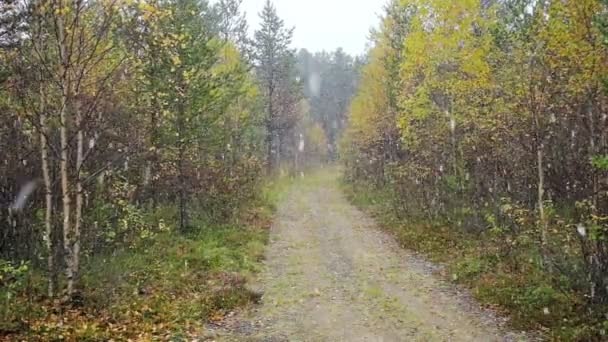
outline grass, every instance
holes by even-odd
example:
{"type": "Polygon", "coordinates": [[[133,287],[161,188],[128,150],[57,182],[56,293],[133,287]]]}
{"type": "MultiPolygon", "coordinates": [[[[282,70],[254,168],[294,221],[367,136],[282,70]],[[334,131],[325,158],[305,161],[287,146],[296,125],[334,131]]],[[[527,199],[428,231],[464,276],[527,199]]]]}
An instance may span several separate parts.
{"type": "MultiPolygon", "coordinates": [[[[247,288],[247,282],[260,269],[268,236],[268,230],[275,205],[280,200],[289,184],[289,180],[281,179],[268,185],[258,200],[252,203],[228,224],[211,224],[202,220],[194,221],[192,234],[179,234],[168,230],[120,251],[86,258],[82,266],[81,291],[75,304],[65,305],[58,300],[52,301],[44,298],[44,281],[40,271],[30,270],[12,300],[0,307],[5,313],[3,322],[0,326],[0,339],[15,340],[69,340],[76,341],[135,340],[191,340],[201,334],[206,322],[220,320],[229,312],[255,303],[260,296],[247,288]]],[[[172,212],[163,208],[162,212],[172,212]]]]}
{"type": "Polygon", "coordinates": [[[583,293],[576,289],[575,280],[570,278],[555,279],[554,275],[548,274],[539,264],[539,254],[533,244],[523,244],[514,249],[513,255],[505,256],[498,252],[504,247],[504,241],[494,238],[489,234],[479,234],[467,233],[464,229],[442,222],[431,222],[420,219],[398,218],[391,203],[391,197],[387,192],[362,185],[344,184],[343,189],[350,201],[374,216],[382,228],[392,234],[403,247],[420,253],[429,259],[445,266],[442,272],[447,279],[467,286],[481,303],[497,310],[510,317],[510,323],[513,328],[533,331],[548,340],[563,341],[596,341],[605,340],[608,325],[603,313],[608,312],[606,307],[589,305],[583,293]]]}
{"type": "Polygon", "coordinates": [[[145,340],[154,339],[177,339],[195,336],[200,332],[204,322],[220,318],[231,310],[251,304],[257,300],[257,294],[250,292],[245,286],[249,277],[259,269],[259,262],[263,257],[264,246],[267,238],[266,227],[240,227],[227,225],[206,227],[199,233],[186,237],[168,233],[156,237],[151,245],[138,247],[113,255],[94,257],[83,267],[81,303],[67,307],[56,302],[34,300],[28,303],[15,301],[13,307],[26,304],[29,309],[17,317],[22,329],[18,334],[7,338],[23,338],[29,340],[59,340],[100,341],[112,338],[145,340]]]}
{"type": "Polygon", "coordinates": [[[245,288],[248,275],[257,271],[259,261],[262,257],[266,234],[263,229],[224,226],[220,227],[209,227],[194,236],[182,237],[169,234],[158,236],[151,246],[134,249],[112,256],[94,258],[84,267],[87,271],[83,274],[82,283],[84,291],[81,305],[69,308],[58,306],[45,307],[45,313],[31,323],[25,335],[29,338],[53,339],[61,336],[76,340],[104,340],[109,338],[166,339],[197,335],[204,321],[217,318],[238,307],[248,305],[256,300],[256,295],[245,288]]]}

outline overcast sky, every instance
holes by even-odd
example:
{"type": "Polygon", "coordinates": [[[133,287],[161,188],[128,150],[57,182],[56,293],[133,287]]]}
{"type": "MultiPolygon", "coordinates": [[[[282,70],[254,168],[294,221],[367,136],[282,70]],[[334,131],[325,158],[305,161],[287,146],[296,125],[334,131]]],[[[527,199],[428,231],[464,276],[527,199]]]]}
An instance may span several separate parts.
{"type": "MultiPolygon", "coordinates": [[[[378,26],[382,9],[386,0],[273,0],[279,16],[283,19],[288,27],[295,27],[293,42],[293,48],[305,48],[312,52],[316,52],[321,50],[332,51],[340,47],[352,55],[363,54],[369,35],[370,28],[378,26]]],[[[266,0],[243,0],[243,10],[247,12],[247,16],[251,32],[257,29],[260,23],[259,16],[266,0]]]]}

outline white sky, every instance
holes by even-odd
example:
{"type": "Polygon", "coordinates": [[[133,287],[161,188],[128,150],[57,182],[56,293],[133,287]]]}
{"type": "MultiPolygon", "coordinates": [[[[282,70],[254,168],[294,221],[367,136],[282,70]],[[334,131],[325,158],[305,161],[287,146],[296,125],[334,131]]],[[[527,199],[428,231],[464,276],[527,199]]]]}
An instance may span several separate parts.
{"type": "MultiPolygon", "coordinates": [[[[369,36],[370,28],[378,26],[383,6],[387,0],[273,0],[279,16],[284,20],[287,27],[295,27],[293,42],[293,48],[305,48],[311,52],[317,52],[322,50],[331,51],[341,47],[348,53],[352,55],[358,55],[363,53],[369,36]]],[[[262,9],[266,0],[243,0],[243,9],[246,13],[251,32],[258,28],[260,22],[258,14],[262,9]]]]}

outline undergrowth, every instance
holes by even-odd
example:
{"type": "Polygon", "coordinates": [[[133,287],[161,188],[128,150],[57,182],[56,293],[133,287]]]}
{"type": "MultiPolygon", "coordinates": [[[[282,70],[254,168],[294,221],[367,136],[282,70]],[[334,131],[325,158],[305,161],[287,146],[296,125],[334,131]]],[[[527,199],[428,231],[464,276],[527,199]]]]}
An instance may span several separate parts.
{"type": "MultiPolygon", "coordinates": [[[[190,340],[200,335],[206,322],[220,320],[231,311],[257,302],[259,294],[250,291],[246,285],[251,276],[259,271],[268,237],[271,216],[289,181],[280,179],[268,185],[262,194],[226,224],[212,223],[201,217],[193,220],[191,232],[184,234],[177,233],[174,227],[170,227],[172,208],[162,208],[148,215],[147,219],[169,225],[164,232],[156,234],[126,248],[85,258],[81,277],[82,289],[72,303],[66,304],[60,299],[50,300],[45,297],[45,283],[42,271],[26,267],[18,286],[11,289],[4,287],[0,278],[0,295],[9,299],[0,304],[2,319],[0,325],[0,339],[37,341],[58,340],[82,341],[131,340],[190,340]]],[[[13,279],[10,284],[18,284],[13,279]]]]}
{"type": "Polygon", "coordinates": [[[358,184],[343,184],[343,188],[349,199],[357,206],[372,214],[383,229],[392,234],[403,247],[419,253],[431,260],[444,265],[441,272],[444,277],[469,288],[473,294],[482,304],[502,313],[510,318],[510,325],[515,329],[532,331],[547,340],[566,341],[596,341],[605,340],[608,323],[605,315],[607,307],[591,304],[577,285],[577,275],[556,277],[545,270],[539,262],[538,250],[531,245],[520,244],[507,255],[501,252],[506,242],[494,238],[490,232],[470,233],[454,224],[420,218],[398,217],[399,213],[393,207],[389,193],[369,186],[358,184]]]}

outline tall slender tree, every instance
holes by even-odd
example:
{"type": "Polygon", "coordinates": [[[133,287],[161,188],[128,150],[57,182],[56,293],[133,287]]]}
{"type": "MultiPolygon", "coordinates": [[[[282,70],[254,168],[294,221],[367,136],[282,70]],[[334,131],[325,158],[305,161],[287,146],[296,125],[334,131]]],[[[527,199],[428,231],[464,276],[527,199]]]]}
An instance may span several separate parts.
{"type": "Polygon", "coordinates": [[[273,147],[279,149],[280,128],[285,125],[294,101],[289,99],[294,93],[290,90],[294,85],[290,78],[295,76],[293,72],[295,51],[290,48],[293,34],[293,28],[287,28],[284,22],[278,15],[275,7],[271,1],[267,0],[263,10],[260,14],[261,22],[261,27],[255,31],[253,44],[254,50],[255,72],[260,84],[266,114],[264,121],[266,132],[266,162],[267,172],[271,173],[274,167],[274,159],[279,156],[274,152],[273,147]]]}

